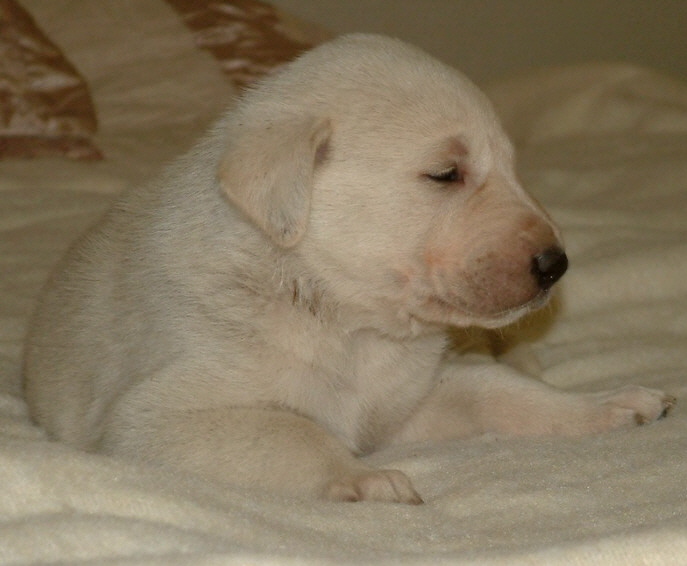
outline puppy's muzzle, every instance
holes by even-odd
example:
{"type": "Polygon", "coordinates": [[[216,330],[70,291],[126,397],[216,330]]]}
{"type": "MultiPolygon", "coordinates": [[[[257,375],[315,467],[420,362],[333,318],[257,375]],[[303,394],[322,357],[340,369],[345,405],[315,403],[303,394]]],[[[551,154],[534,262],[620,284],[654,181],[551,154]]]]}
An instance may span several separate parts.
{"type": "Polygon", "coordinates": [[[551,288],[563,275],[566,271],[568,266],[568,259],[564,251],[558,247],[554,246],[535,256],[532,260],[532,265],[531,272],[535,278],[541,290],[545,291],[551,288]]]}

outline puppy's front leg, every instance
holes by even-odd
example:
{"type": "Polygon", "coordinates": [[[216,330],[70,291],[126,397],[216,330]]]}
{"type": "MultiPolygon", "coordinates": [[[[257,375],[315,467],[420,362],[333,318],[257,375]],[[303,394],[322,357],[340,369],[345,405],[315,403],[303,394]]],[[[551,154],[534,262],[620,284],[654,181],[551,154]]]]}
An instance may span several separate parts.
{"type": "Polygon", "coordinates": [[[575,436],[598,433],[652,422],[666,415],[675,402],[675,398],[660,391],[637,386],[630,386],[598,393],[578,393],[559,390],[520,373],[512,367],[482,358],[466,356],[461,362],[447,364],[438,386],[423,402],[409,421],[392,441],[399,442],[452,439],[488,432],[524,436],[550,435],[575,436]]]}
{"type": "Polygon", "coordinates": [[[418,504],[423,502],[404,473],[396,470],[375,470],[364,465],[337,439],[313,421],[286,410],[232,407],[213,408],[198,410],[162,411],[141,421],[141,413],[129,407],[115,414],[110,420],[100,447],[103,452],[121,454],[141,460],[166,464],[173,469],[181,469],[217,482],[300,497],[318,497],[338,501],[354,501],[369,500],[418,504]]]}

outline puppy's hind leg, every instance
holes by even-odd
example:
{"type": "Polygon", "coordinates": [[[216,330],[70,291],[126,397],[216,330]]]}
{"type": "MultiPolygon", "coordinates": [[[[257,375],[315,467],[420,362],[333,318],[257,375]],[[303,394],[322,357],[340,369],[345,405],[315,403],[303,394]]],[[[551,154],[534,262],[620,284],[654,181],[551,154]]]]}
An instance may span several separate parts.
{"type": "Polygon", "coordinates": [[[493,433],[518,436],[556,435],[563,436],[578,436],[631,427],[652,422],[665,416],[675,403],[675,398],[661,391],[637,386],[630,386],[598,393],[579,393],[560,390],[518,372],[515,368],[479,357],[465,356],[465,360],[447,365],[438,386],[420,405],[413,416],[392,441],[397,442],[450,439],[485,433],[493,433]]]}
{"type": "Polygon", "coordinates": [[[121,454],[141,460],[160,463],[171,468],[180,469],[216,482],[297,497],[318,497],[336,501],[357,501],[368,500],[417,504],[422,502],[406,475],[396,470],[375,470],[362,463],[336,438],[310,419],[282,409],[230,407],[183,411],[162,411],[144,422],[138,417],[129,421],[122,413],[112,418],[100,449],[107,453],[121,454]]]}

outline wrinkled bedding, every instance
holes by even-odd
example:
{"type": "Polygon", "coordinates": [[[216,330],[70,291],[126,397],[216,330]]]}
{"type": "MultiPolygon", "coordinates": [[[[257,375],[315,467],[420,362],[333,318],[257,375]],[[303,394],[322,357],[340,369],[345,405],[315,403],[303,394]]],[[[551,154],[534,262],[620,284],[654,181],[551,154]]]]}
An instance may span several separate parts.
{"type": "Polygon", "coordinates": [[[588,391],[635,383],[662,388],[680,398],[672,415],[656,424],[585,439],[513,439],[488,436],[462,441],[397,447],[369,457],[373,463],[406,471],[424,497],[424,506],[303,502],[207,484],[187,476],[75,450],[49,441],[29,420],[20,390],[21,340],[39,288],[70,241],[96,218],[123,187],[146,179],[189,144],[237,92],[210,53],[194,46],[193,33],[164,1],[118,0],[117,9],[103,15],[102,3],[76,2],[88,25],[66,16],[64,2],[22,1],[52,39],[57,41],[88,83],[98,112],[99,131],[93,136],[105,159],[92,162],[55,158],[0,160],[0,563],[255,564],[677,564],[687,560],[687,94],[687,87],[647,70],[617,65],[584,65],[535,73],[496,84],[490,92],[518,146],[521,178],[563,228],[571,265],[552,307],[518,328],[541,362],[543,379],[560,387],[588,391]],[[99,21],[98,42],[88,39],[99,21]]]}

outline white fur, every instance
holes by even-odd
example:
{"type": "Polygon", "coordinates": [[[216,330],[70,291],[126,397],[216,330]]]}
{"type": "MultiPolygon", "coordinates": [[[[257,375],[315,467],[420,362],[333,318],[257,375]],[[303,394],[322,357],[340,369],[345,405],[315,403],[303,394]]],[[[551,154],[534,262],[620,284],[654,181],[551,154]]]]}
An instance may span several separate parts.
{"type": "Polygon", "coordinates": [[[126,193],[100,223],[73,247],[46,288],[27,342],[25,370],[27,398],[35,418],[54,437],[78,447],[166,463],[212,479],[293,494],[347,500],[421,501],[407,476],[395,470],[372,470],[354,456],[396,442],[449,438],[488,431],[516,434],[584,434],[656,419],[673,403],[664,393],[638,388],[591,396],[560,392],[522,376],[513,367],[445,357],[447,327],[499,327],[544,304],[548,297],[531,275],[532,257],[560,243],[557,228],[517,182],[512,150],[487,99],[465,77],[406,44],[382,37],[355,35],[318,47],[247,93],[194,149],[182,157],[155,182],[126,193]],[[465,182],[438,182],[430,177],[457,165],[465,182]]]}

